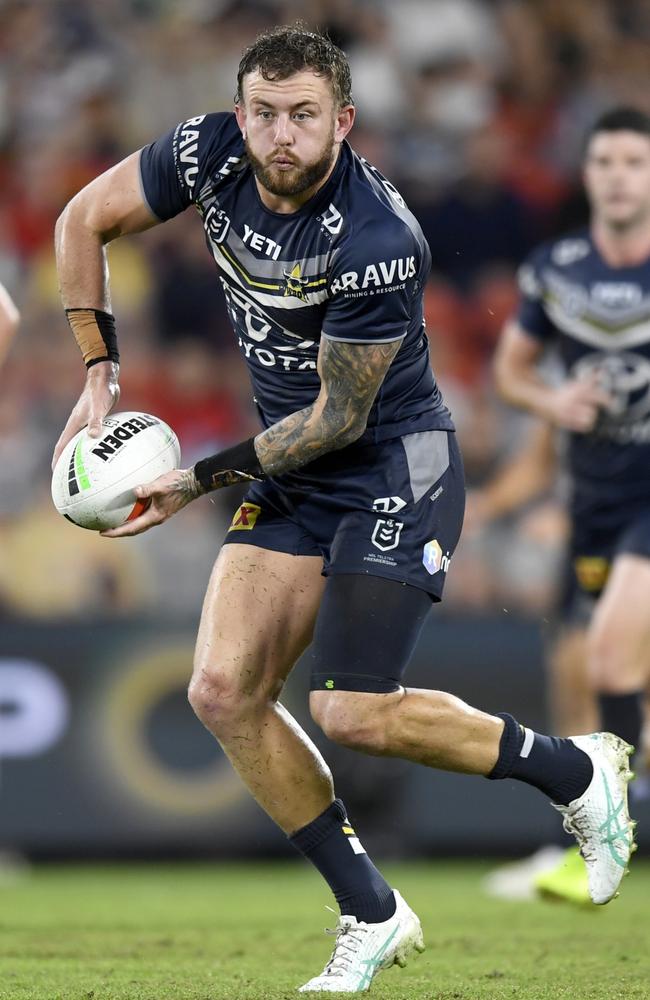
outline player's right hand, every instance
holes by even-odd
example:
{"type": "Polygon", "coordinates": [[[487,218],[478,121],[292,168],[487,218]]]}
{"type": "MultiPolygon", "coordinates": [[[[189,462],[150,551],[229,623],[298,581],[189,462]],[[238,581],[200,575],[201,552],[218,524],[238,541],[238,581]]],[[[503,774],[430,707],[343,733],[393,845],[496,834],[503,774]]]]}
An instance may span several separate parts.
{"type": "Polygon", "coordinates": [[[548,417],[557,426],[578,433],[588,433],[593,430],[602,411],[609,409],[613,403],[612,399],[599,383],[597,374],[593,373],[589,378],[570,380],[559,386],[553,392],[548,417]]]}
{"type": "Polygon", "coordinates": [[[102,419],[113,409],[119,399],[120,391],[118,382],[119,366],[113,361],[101,361],[88,369],[85,386],[55,446],[52,461],[52,469],[66,445],[82,428],[88,425],[88,434],[92,437],[100,436],[102,419]]]}
{"type": "Polygon", "coordinates": [[[134,492],[141,505],[138,516],[118,527],[101,531],[102,537],[120,538],[139,534],[153,527],[161,524],[201,494],[201,488],[194,475],[193,469],[175,469],[161,475],[151,482],[135,487],[134,492]]]}

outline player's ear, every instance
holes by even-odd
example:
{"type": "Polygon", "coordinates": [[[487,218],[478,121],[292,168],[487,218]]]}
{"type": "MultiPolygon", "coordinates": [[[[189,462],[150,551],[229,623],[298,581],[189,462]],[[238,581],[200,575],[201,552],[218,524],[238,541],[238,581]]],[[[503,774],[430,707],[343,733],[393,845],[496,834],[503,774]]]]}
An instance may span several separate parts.
{"type": "Polygon", "coordinates": [[[234,109],[238,125],[244,139],[246,139],[246,113],[243,105],[237,102],[234,109]]]}
{"type": "Polygon", "coordinates": [[[335,142],[342,142],[350,131],[354,122],[356,110],[353,105],[347,105],[337,111],[334,136],[335,142]]]}

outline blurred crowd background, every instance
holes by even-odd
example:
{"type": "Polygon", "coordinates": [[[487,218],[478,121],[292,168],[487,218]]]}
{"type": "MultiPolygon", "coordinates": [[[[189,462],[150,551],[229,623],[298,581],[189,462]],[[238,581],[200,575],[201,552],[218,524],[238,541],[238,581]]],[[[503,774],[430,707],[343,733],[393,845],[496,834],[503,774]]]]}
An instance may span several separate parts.
{"type": "MultiPolygon", "coordinates": [[[[238,498],[231,490],[192,506],[162,530],[112,544],[61,522],[49,501],[49,460],[54,443],[82,386],[84,370],[59,304],[53,256],[53,222],[69,198],[98,173],[188,116],[231,107],[239,54],[261,29],[298,18],[329,32],[350,57],[358,116],[351,143],[395,183],[420,219],[433,253],[433,270],[425,296],[433,366],[458,425],[470,489],[479,487],[518,445],[527,422],[495,401],[489,365],[496,338],[516,299],[515,269],[534,243],[586,221],[579,171],[583,134],[605,108],[626,101],[650,110],[650,8],[644,0],[320,0],[295,3],[270,0],[3,0],[0,4],[0,275],[23,314],[19,336],[0,378],[0,617],[62,620],[96,614],[158,614],[196,618],[209,570],[238,498]]],[[[108,253],[123,362],[121,408],[154,412],[169,422],[179,434],[186,465],[256,431],[247,376],[227,320],[220,287],[197,220],[190,212],[150,233],[114,244],[108,253]]],[[[552,600],[565,531],[561,496],[553,494],[528,507],[518,517],[482,528],[470,523],[453,565],[445,611],[503,609],[544,616],[552,600]]]]}

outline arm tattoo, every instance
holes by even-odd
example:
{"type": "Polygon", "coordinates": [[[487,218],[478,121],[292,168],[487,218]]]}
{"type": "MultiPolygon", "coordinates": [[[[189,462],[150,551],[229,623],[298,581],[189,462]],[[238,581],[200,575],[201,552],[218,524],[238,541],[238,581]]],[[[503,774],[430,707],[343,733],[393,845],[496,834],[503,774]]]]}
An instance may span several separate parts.
{"type": "Polygon", "coordinates": [[[173,485],[186,504],[202,495],[203,491],[200,485],[196,479],[192,468],[178,471],[178,475],[173,485]]]}
{"type": "MultiPolygon", "coordinates": [[[[181,470],[174,486],[187,503],[208,492],[197,479],[193,468],[181,470]]],[[[223,470],[213,473],[211,490],[215,490],[230,486],[240,482],[251,482],[256,477],[234,470],[223,470]]]]}
{"type": "Polygon", "coordinates": [[[261,466],[268,475],[275,476],[306,464],[328,452],[345,447],[359,438],[365,429],[369,412],[386,373],[401,344],[401,339],[384,344],[355,344],[333,341],[323,335],[318,360],[318,370],[321,381],[321,390],[314,403],[274,424],[255,439],[255,447],[261,466]]]}

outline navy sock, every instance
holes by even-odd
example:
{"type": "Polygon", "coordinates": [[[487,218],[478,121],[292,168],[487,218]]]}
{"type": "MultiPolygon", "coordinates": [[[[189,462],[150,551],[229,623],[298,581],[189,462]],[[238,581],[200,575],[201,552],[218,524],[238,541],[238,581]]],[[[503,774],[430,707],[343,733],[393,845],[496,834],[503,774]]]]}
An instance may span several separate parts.
{"type": "Polygon", "coordinates": [[[383,922],[395,914],[396,904],[393,891],[367,856],[348,821],[342,800],[336,799],[323,813],[288,839],[321,873],[330,887],[339,905],[342,914],[351,915],[367,923],[383,922]]]}
{"type": "Polygon", "coordinates": [[[599,701],[602,730],[613,733],[638,749],[640,744],[643,721],[642,692],[634,692],[625,694],[599,694],[599,701]]]}
{"type": "Polygon", "coordinates": [[[591,781],[593,774],[593,766],[589,756],[573,744],[569,739],[545,736],[523,728],[512,716],[505,713],[497,713],[504,721],[504,729],[500,743],[498,760],[488,778],[499,779],[508,777],[523,781],[541,790],[555,803],[565,805],[584,793],[591,781]]]}

